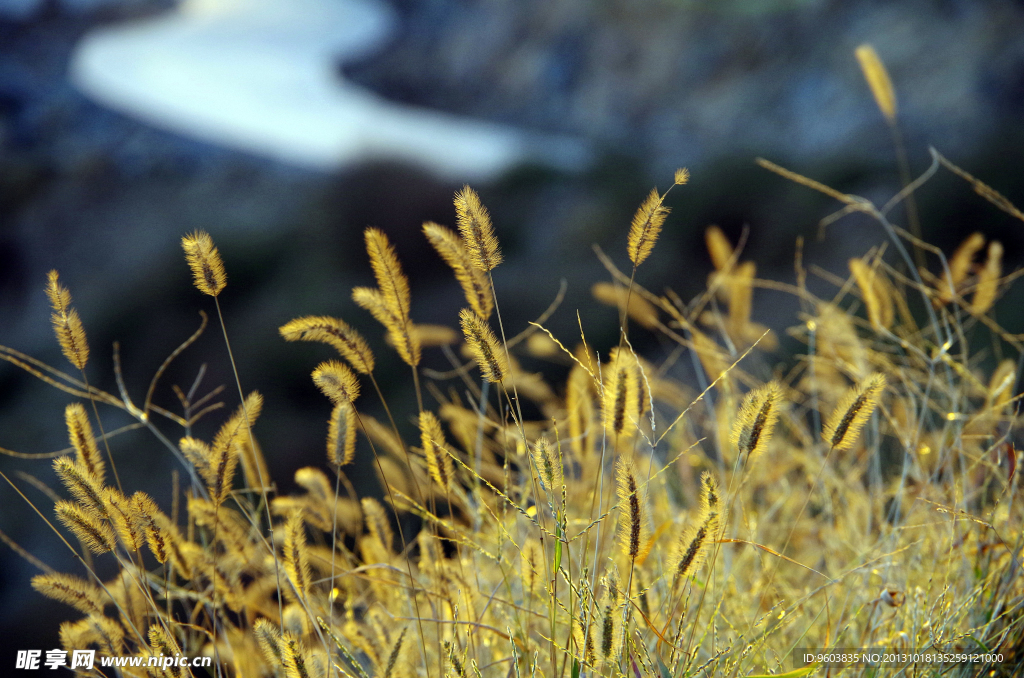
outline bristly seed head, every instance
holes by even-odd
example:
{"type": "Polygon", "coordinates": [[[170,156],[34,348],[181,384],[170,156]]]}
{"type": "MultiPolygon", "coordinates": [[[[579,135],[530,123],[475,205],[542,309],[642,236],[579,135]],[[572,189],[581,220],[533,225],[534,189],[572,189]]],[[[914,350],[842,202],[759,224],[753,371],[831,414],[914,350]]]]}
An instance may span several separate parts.
{"type": "Polygon", "coordinates": [[[488,212],[481,202],[476,192],[467,185],[460,191],[455,194],[454,202],[456,210],[458,226],[464,245],[470,254],[474,265],[481,271],[487,274],[502,263],[502,256],[488,212]]]}
{"type": "Polygon", "coordinates": [[[327,452],[328,460],[332,465],[343,466],[351,463],[355,455],[357,420],[355,409],[349,402],[339,402],[334,406],[329,423],[327,443],[327,452]]]}
{"type": "Polygon", "coordinates": [[[475,359],[485,379],[493,383],[501,382],[509,372],[508,362],[500,343],[491,328],[471,309],[461,309],[460,314],[460,322],[467,344],[475,359]]]}
{"type": "Polygon", "coordinates": [[[436,415],[427,409],[420,413],[419,424],[421,435],[421,445],[427,462],[428,472],[431,478],[445,491],[449,490],[453,475],[453,462],[446,449],[446,443],[441,425],[436,415]]]}
{"type": "Polygon", "coordinates": [[[655,187],[651,192],[634,215],[628,238],[627,252],[632,263],[638,267],[650,254],[659,236],[665,220],[670,210],[662,204],[664,198],[655,187]]]}
{"type": "Polygon", "coordinates": [[[285,341],[314,341],[326,343],[332,346],[351,364],[354,369],[363,374],[370,374],[374,368],[374,356],[368,344],[359,332],[340,319],[324,316],[306,316],[292,320],[278,329],[285,341]]]}
{"type": "Polygon", "coordinates": [[[227,279],[225,269],[218,251],[208,233],[200,230],[182,238],[182,246],[186,256],[186,260],[193,273],[195,286],[203,293],[216,298],[225,287],[227,279]]]}
{"type": "Polygon", "coordinates": [[[564,478],[563,463],[545,435],[541,435],[534,445],[532,453],[533,461],[544,489],[554,501],[563,486],[564,478]]]}
{"type": "Polygon", "coordinates": [[[843,450],[852,447],[860,431],[873,412],[886,386],[886,377],[879,373],[866,378],[859,384],[849,389],[839,401],[825,425],[823,432],[824,439],[834,450],[843,450]]]}
{"type": "Polygon", "coordinates": [[[88,360],[89,354],[89,349],[84,329],[77,311],[70,307],[71,301],[70,292],[59,283],[57,270],[51,270],[48,275],[48,281],[46,292],[50,300],[53,310],[51,321],[58,341],[66,358],[79,370],[83,370],[88,360]]]}
{"type": "Polygon", "coordinates": [[[632,560],[641,562],[645,559],[650,548],[650,529],[646,501],[639,484],[633,462],[626,457],[621,457],[617,465],[617,492],[620,502],[619,534],[624,554],[632,560]]]}
{"type": "Polygon", "coordinates": [[[766,449],[779,416],[782,399],[782,389],[778,382],[773,381],[748,393],[742,404],[731,434],[731,441],[736,447],[745,463],[754,455],[766,449]]]}
{"type": "Polygon", "coordinates": [[[313,381],[330,400],[336,404],[345,402],[351,404],[359,395],[360,389],[358,379],[351,369],[341,362],[334,360],[330,360],[322,363],[316,367],[312,374],[313,381]]]}
{"type": "Polygon", "coordinates": [[[422,231],[448,265],[452,268],[468,302],[472,308],[485,321],[492,313],[494,302],[489,280],[484,271],[475,263],[476,259],[470,253],[456,234],[444,227],[432,222],[425,222],[422,231]]]}

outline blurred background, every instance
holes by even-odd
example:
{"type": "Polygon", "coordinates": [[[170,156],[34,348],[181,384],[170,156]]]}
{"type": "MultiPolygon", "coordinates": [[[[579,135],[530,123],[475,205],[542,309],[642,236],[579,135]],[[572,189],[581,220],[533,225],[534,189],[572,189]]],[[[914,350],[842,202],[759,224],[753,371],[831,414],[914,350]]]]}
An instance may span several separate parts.
{"type": "MultiPolygon", "coordinates": [[[[711,267],[702,242],[705,226],[718,223],[735,242],[749,228],[744,257],[757,261],[759,276],[792,281],[795,239],[803,235],[809,262],[846,276],[846,261],[884,240],[877,224],[849,216],[818,237],[818,221],[838,205],[755,166],[759,155],[840,189],[883,203],[901,187],[891,136],[854,59],[855,46],[870,41],[886,64],[898,92],[899,117],[914,175],[928,167],[930,145],[1019,204],[1024,203],[1024,2],[1006,0],[715,0],[188,0],[0,0],[0,343],[70,371],[52,336],[43,288],[48,270],[57,268],[83,319],[92,350],[89,381],[115,393],[111,345],[119,340],[126,390],[139,403],[157,366],[215,310],[192,286],[178,241],[197,228],[210,231],[225,259],[230,282],[221,299],[243,386],[265,394],[265,413],[255,429],[280,492],[292,492],[295,469],[323,463],[328,403],[313,387],[308,372],[332,352],[325,346],[284,344],[276,328],[296,316],[318,313],[346,318],[372,340],[387,398],[398,413],[415,409],[408,370],[383,343],[381,329],[349,299],[351,286],[373,283],[361,240],[366,225],[381,227],[395,243],[413,287],[413,320],[455,326],[462,296],[449,271],[419,233],[425,219],[454,227],[453,192],[469,182],[491,211],[507,260],[494,274],[505,327],[515,333],[544,310],[567,279],[566,300],[547,324],[572,345],[578,308],[590,341],[603,352],[615,337],[615,312],[591,301],[590,285],[609,278],[591,249],[595,242],[625,268],[624,241],[632,213],[652,187],[667,188],[676,166],[690,167],[692,182],[672,191],[666,233],[637,279],[653,291],[670,287],[686,300],[701,291],[711,267]]],[[[1004,242],[1007,271],[1022,260],[1022,226],[975,196],[963,182],[942,171],[917,194],[926,238],[948,251],[975,229],[1004,242]]],[[[0,545],[0,667],[11,667],[15,650],[58,648],[57,625],[78,614],[31,591],[28,582],[38,569],[0,545]]],[[[0,362],[0,446],[25,453],[51,452],[67,446],[62,410],[70,399],[9,364],[0,362]]],[[[212,323],[203,337],[174,363],[156,391],[156,403],[174,409],[173,383],[187,388],[206,364],[201,393],[223,383],[226,408],[239,403],[220,331],[212,323]]],[[[117,437],[112,446],[125,489],[145,489],[169,510],[174,459],[143,432],[117,437]]],[[[84,574],[49,528],[6,483],[0,487],[0,530],[58,570],[84,574]]],[[[49,518],[53,503],[22,474],[56,486],[49,461],[2,457],[0,467],[49,518]]],[[[757,292],[754,319],[783,331],[799,310],[793,300],[757,292]]],[[[1024,330],[1017,296],[996,313],[1011,332],[1024,330]]],[[[378,492],[372,470],[357,463],[352,480],[370,492],[378,492]]],[[[633,340],[654,359],[664,348],[638,328],[633,340]]],[[[198,435],[211,437],[227,409],[199,424],[198,435]]],[[[559,378],[565,369],[523,359],[526,367],[559,378]]],[[[107,431],[128,422],[119,412],[105,411],[107,431]]],[[[427,366],[446,368],[441,354],[428,353],[427,366]]],[[[381,417],[377,404],[367,397],[360,407],[381,417]]],[[[814,290],[831,295],[827,282],[812,280],[814,290]]]]}

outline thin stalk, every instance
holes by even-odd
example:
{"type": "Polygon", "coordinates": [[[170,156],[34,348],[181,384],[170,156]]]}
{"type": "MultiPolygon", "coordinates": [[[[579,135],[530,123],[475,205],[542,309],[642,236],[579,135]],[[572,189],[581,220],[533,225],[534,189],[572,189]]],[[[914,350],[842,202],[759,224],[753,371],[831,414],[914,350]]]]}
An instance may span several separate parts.
{"type": "MultiPolygon", "coordinates": [[[[245,403],[245,396],[241,386],[238,372],[218,297],[214,296],[215,305],[236,384],[241,402],[251,449],[255,451],[256,447],[253,437],[245,403]]],[[[270,514],[266,482],[262,475],[262,470],[259,463],[255,464],[260,485],[262,504],[267,507],[268,526],[270,537],[270,544],[274,562],[277,590],[281,592],[280,562],[278,558],[272,518],[270,514]]],[[[278,597],[279,617],[279,625],[283,624],[283,604],[282,597],[279,593],[278,597]]],[[[258,513],[255,517],[258,526],[261,521],[258,513]]]]}

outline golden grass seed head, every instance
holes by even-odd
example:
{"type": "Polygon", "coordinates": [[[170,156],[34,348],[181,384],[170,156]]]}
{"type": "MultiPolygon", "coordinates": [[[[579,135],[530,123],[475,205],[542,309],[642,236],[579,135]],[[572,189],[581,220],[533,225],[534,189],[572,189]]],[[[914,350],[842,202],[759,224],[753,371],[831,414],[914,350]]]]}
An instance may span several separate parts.
{"type": "Polygon", "coordinates": [[[999,282],[1002,274],[1002,267],[1003,245],[997,241],[992,241],[989,245],[985,263],[978,275],[974,294],[971,300],[970,307],[971,312],[977,315],[982,315],[992,308],[998,295],[999,282]]]}
{"type": "Polygon", "coordinates": [[[501,264],[503,259],[488,211],[481,202],[477,193],[467,185],[460,191],[456,192],[454,199],[458,228],[465,247],[469,253],[475,267],[482,272],[488,273],[501,264]]]}
{"type": "Polygon", "coordinates": [[[256,620],[253,625],[253,632],[262,653],[268,664],[273,667],[283,665],[283,656],[281,646],[281,638],[280,631],[276,625],[264,617],[256,618],[256,620]]]}
{"type": "Polygon", "coordinates": [[[70,292],[59,283],[59,277],[56,270],[51,270],[48,275],[48,282],[46,288],[46,292],[53,309],[51,320],[55,334],[65,356],[71,364],[80,370],[84,370],[89,356],[89,349],[83,325],[77,311],[70,307],[71,299],[70,292]]]}
{"type": "Polygon", "coordinates": [[[352,295],[353,301],[359,306],[370,312],[376,320],[384,326],[387,331],[389,343],[394,347],[404,362],[413,367],[418,366],[421,356],[421,347],[418,335],[414,332],[412,323],[393,314],[382,292],[378,289],[365,287],[354,287],[352,295]]]}
{"type": "Polygon", "coordinates": [[[711,225],[705,231],[705,243],[714,266],[716,270],[721,272],[729,270],[734,264],[733,258],[734,256],[732,244],[725,235],[721,228],[716,225],[711,225]]]}
{"type": "Polygon", "coordinates": [[[235,444],[222,446],[214,446],[211,451],[210,465],[206,470],[204,477],[212,499],[218,504],[224,503],[232,489],[235,473],[239,459],[239,446],[235,444]]]}
{"type": "Polygon", "coordinates": [[[460,314],[460,322],[467,344],[479,367],[484,378],[493,383],[501,382],[509,372],[509,366],[503,348],[491,328],[471,309],[461,309],[460,314]]]}
{"type": "Polygon", "coordinates": [[[562,489],[564,482],[564,472],[562,460],[546,436],[542,434],[534,444],[532,452],[533,462],[544,489],[554,501],[562,489]]]}
{"type": "Polygon", "coordinates": [[[70,605],[87,615],[102,615],[104,607],[110,599],[103,590],[88,581],[76,576],[60,573],[38,575],[32,578],[31,584],[34,589],[43,595],[54,600],[70,605]]]}
{"type": "Polygon", "coordinates": [[[186,256],[186,260],[192,271],[195,285],[202,293],[215,297],[225,288],[227,279],[225,269],[220,255],[209,234],[204,231],[198,230],[182,238],[182,246],[186,256]]]}
{"type": "MultiPolygon", "coordinates": [[[[435,324],[411,323],[409,331],[420,347],[432,347],[449,346],[458,342],[460,337],[459,332],[448,326],[435,324]]],[[[392,334],[388,333],[385,338],[385,342],[392,346],[396,346],[392,334]]]]}
{"type": "Polygon", "coordinates": [[[399,666],[407,628],[403,628],[393,646],[388,658],[383,674],[384,678],[391,678],[395,675],[396,670],[399,666]]]}
{"type": "Polygon", "coordinates": [[[675,584],[696,573],[705,560],[711,543],[716,539],[719,524],[717,511],[709,511],[697,522],[691,524],[684,529],[677,541],[670,561],[673,565],[674,570],[675,584]]]}
{"type": "Polygon", "coordinates": [[[286,678],[311,678],[310,670],[307,664],[305,648],[297,637],[290,633],[286,632],[282,634],[280,643],[282,654],[283,663],[286,678]]]}
{"type": "Polygon", "coordinates": [[[637,267],[650,255],[662,229],[665,220],[669,212],[669,208],[663,205],[663,197],[655,188],[651,192],[634,215],[631,225],[627,245],[627,253],[632,263],[637,267]]]}
{"type": "Polygon", "coordinates": [[[287,341],[314,341],[329,344],[339,352],[358,373],[369,374],[373,371],[375,364],[374,356],[368,344],[359,332],[340,319],[324,316],[305,316],[292,320],[279,328],[280,335],[287,341]]]}
{"type": "Polygon", "coordinates": [[[385,305],[389,312],[402,323],[407,323],[409,319],[411,298],[408,280],[403,271],[394,248],[385,234],[377,228],[368,227],[364,232],[366,246],[372,269],[385,305]]]}
{"type": "Polygon", "coordinates": [[[161,563],[167,562],[170,554],[170,539],[174,537],[164,529],[166,516],[164,516],[153,499],[144,492],[138,491],[129,499],[136,513],[138,524],[145,533],[147,543],[156,560],[161,563]]]}
{"type": "MultiPolygon", "coordinates": [[[[154,656],[175,657],[181,653],[180,647],[173,637],[165,631],[161,624],[152,624],[147,633],[150,645],[154,653],[154,656]]],[[[183,674],[182,667],[172,665],[165,669],[169,674],[175,678],[180,678],[183,674]]]]}
{"type": "Polygon", "coordinates": [[[294,479],[296,483],[319,501],[328,501],[334,499],[334,490],[329,479],[325,473],[319,469],[314,467],[304,467],[297,470],[294,475],[294,479]]]}
{"type": "Polygon", "coordinates": [[[873,46],[865,43],[856,48],[855,53],[863,73],[878,107],[890,124],[894,123],[897,113],[897,104],[895,91],[888,73],[884,65],[873,46]]]}
{"type": "Polygon", "coordinates": [[[604,426],[606,431],[609,435],[618,436],[624,431],[628,422],[627,417],[627,409],[629,402],[629,370],[624,366],[610,364],[604,380],[604,386],[602,404],[604,426]]]}
{"type": "Polygon", "coordinates": [[[603,381],[602,414],[606,432],[613,436],[632,433],[636,430],[647,404],[647,392],[639,362],[636,356],[627,350],[620,350],[616,348],[611,351],[609,363],[603,371],[603,381]]]}
{"type": "Polygon", "coordinates": [[[441,488],[446,491],[450,490],[454,472],[453,462],[446,449],[446,443],[440,422],[433,412],[425,410],[420,413],[419,420],[419,427],[421,435],[421,445],[427,464],[428,473],[433,481],[441,488]]]}
{"type": "Polygon", "coordinates": [[[189,436],[180,439],[178,444],[179,448],[183,455],[195,468],[203,478],[209,482],[210,467],[211,461],[211,450],[209,445],[205,441],[189,436]]]}
{"type": "Polygon", "coordinates": [[[62,500],[55,503],[55,511],[58,518],[66,527],[94,553],[100,554],[112,551],[116,548],[116,537],[110,525],[96,517],[93,512],[85,509],[77,503],[62,500]]]}
{"type": "Polygon", "coordinates": [[[878,403],[886,385],[886,379],[883,374],[878,373],[868,377],[847,391],[839,401],[823,428],[823,438],[833,449],[842,450],[851,448],[855,442],[861,429],[870,417],[878,403]]]}
{"type": "Polygon", "coordinates": [[[117,654],[123,640],[124,632],[122,627],[114,620],[104,616],[92,614],[85,618],[72,622],[65,622],[60,625],[60,637],[62,646],[69,652],[95,645],[103,652],[111,654],[117,654]]]}
{"type": "Polygon", "coordinates": [[[984,247],[985,239],[981,233],[975,231],[959,245],[948,261],[948,271],[942,280],[937,283],[939,299],[942,303],[948,303],[953,300],[953,295],[960,290],[969,275],[974,265],[974,260],[978,252],[984,247]]]}
{"type": "Polygon", "coordinates": [[[684,167],[685,168],[677,168],[674,173],[674,185],[684,185],[688,183],[690,178],[690,173],[688,169],[684,167]]]}
{"type": "Polygon", "coordinates": [[[329,360],[319,364],[312,373],[312,379],[321,391],[334,403],[347,403],[351,405],[354,400],[358,398],[360,389],[358,379],[351,369],[344,364],[336,360],[329,360]]]}
{"type": "Polygon", "coordinates": [[[440,255],[453,270],[456,278],[463,290],[466,300],[479,317],[486,320],[493,310],[494,302],[490,282],[483,269],[477,265],[473,257],[454,232],[433,222],[426,222],[423,226],[423,231],[427,238],[440,255]]]}
{"type": "Polygon", "coordinates": [[[100,517],[107,518],[107,513],[102,494],[103,485],[84,465],[70,457],[64,456],[54,460],[53,467],[59,478],[65,486],[82,506],[89,509],[100,517]]]}
{"type": "Polygon", "coordinates": [[[600,633],[598,639],[599,668],[618,665],[624,633],[623,626],[622,593],[617,573],[613,570],[603,581],[605,590],[600,607],[598,623],[600,633]]]}
{"type": "Polygon", "coordinates": [[[766,449],[769,443],[781,410],[783,395],[781,385],[776,381],[772,381],[748,393],[743,401],[731,434],[731,441],[745,461],[766,449]]]}
{"type": "Polygon", "coordinates": [[[256,422],[262,412],[263,402],[263,396],[257,391],[252,391],[245,398],[229,419],[222,425],[215,436],[210,455],[216,455],[218,449],[226,449],[240,445],[243,440],[249,437],[251,428],[256,422]]]}
{"type": "Polygon", "coordinates": [[[69,434],[69,439],[76,453],[78,462],[83,465],[102,485],[105,478],[105,465],[94,435],[88,415],[83,405],[79,403],[70,403],[65,410],[65,419],[69,434]]]}
{"type": "Polygon", "coordinates": [[[849,262],[849,266],[863,298],[872,327],[878,330],[886,330],[890,328],[894,320],[894,308],[889,286],[881,271],[859,258],[851,258],[849,262]]]}
{"type": "Polygon", "coordinates": [[[116,620],[105,616],[91,615],[85,619],[92,633],[93,642],[99,644],[101,650],[109,654],[119,654],[123,648],[125,631],[121,624],[116,620]]]}
{"type": "Polygon", "coordinates": [[[523,591],[529,596],[534,596],[538,582],[543,580],[545,570],[544,563],[544,550],[540,542],[535,538],[528,538],[520,551],[520,574],[523,591]]]}
{"type": "Polygon", "coordinates": [[[339,402],[333,408],[329,422],[327,442],[327,457],[330,464],[338,466],[348,465],[354,460],[356,444],[357,424],[356,410],[349,402],[339,402]]]}
{"type": "Polygon", "coordinates": [[[575,648],[575,656],[585,664],[594,665],[597,661],[595,642],[595,631],[591,623],[582,624],[578,618],[573,621],[573,637],[575,648]]]}
{"type": "Polygon", "coordinates": [[[701,475],[699,522],[704,521],[710,513],[715,513],[717,517],[717,525],[723,527],[727,524],[728,508],[723,501],[718,481],[710,471],[704,471],[701,475]]]}
{"type": "Polygon", "coordinates": [[[394,542],[393,532],[390,521],[384,508],[377,500],[371,497],[363,497],[361,501],[366,527],[370,534],[378,539],[381,544],[390,552],[393,548],[394,542]]]}
{"type": "Polygon", "coordinates": [[[619,522],[619,537],[623,553],[633,561],[644,560],[651,545],[650,540],[649,512],[645,495],[638,480],[633,462],[623,455],[618,461],[616,467],[616,487],[620,505],[619,522]]]}
{"type": "Polygon", "coordinates": [[[993,373],[986,391],[986,399],[988,406],[998,413],[1007,405],[1013,396],[1013,389],[1016,379],[1016,361],[1009,359],[1003,359],[993,373]]]}
{"type": "MultiPolygon", "coordinates": [[[[306,599],[311,581],[311,574],[305,528],[301,510],[290,516],[285,526],[284,553],[284,569],[294,590],[295,595],[299,601],[306,599]]],[[[290,596],[291,591],[286,591],[290,596]]]]}
{"type": "Polygon", "coordinates": [[[102,493],[107,513],[118,537],[126,549],[131,552],[138,551],[145,542],[145,534],[139,523],[139,517],[137,511],[128,497],[115,488],[105,487],[102,493]]]}
{"type": "Polygon", "coordinates": [[[728,293],[728,304],[729,308],[728,327],[731,334],[738,338],[744,337],[750,321],[753,293],[753,284],[756,274],[756,264],[750,260],[735,266],[731,272],[726,278],[726,289],[728,293]]]}
{"type": "Polygon", "coordinates": [[[567,384],[566,397],[566,410],[569,421],[568,427],[572,450],[580,461],[591,458],[596,446],[596,432],[593,424],[596,411],[593,390],[593,380],[584,368],[578,364],[574,364],[570,372],[567,384]]]}
{"type": "Polygon", "coordinates": [[[54,311],[61,314],[66,313],[70,306],[71,302],[71,296],[69,290],[61,285],[59,281],[59,273],[55,270],[49,270],[47,278],[47,284],[45,290],[48,298],[54,311]]]}

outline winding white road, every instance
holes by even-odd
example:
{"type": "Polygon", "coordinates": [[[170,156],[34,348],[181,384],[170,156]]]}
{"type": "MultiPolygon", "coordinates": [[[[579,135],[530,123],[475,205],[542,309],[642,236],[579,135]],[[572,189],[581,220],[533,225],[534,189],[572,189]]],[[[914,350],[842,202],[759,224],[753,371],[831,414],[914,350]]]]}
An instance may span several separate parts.
{"type": "Polygon", "coordinates": [[[381,47],[398,20],[388,6],[376,0],[186,0],[173,11],[159,17],[112,25],[87,34],[78,45],[71,64],[71,79],[81,91],[103,105],[173,132],[312,169],[329,171],[359,160],[395,159],[418,164],[442,176],[459,180],[487,180],[524,159],[570,168],[585,164],[588,152],[580,142],[568,138],[533,135],[524,131],[390,102],[340,77],[336,64],[381,47]]]}

